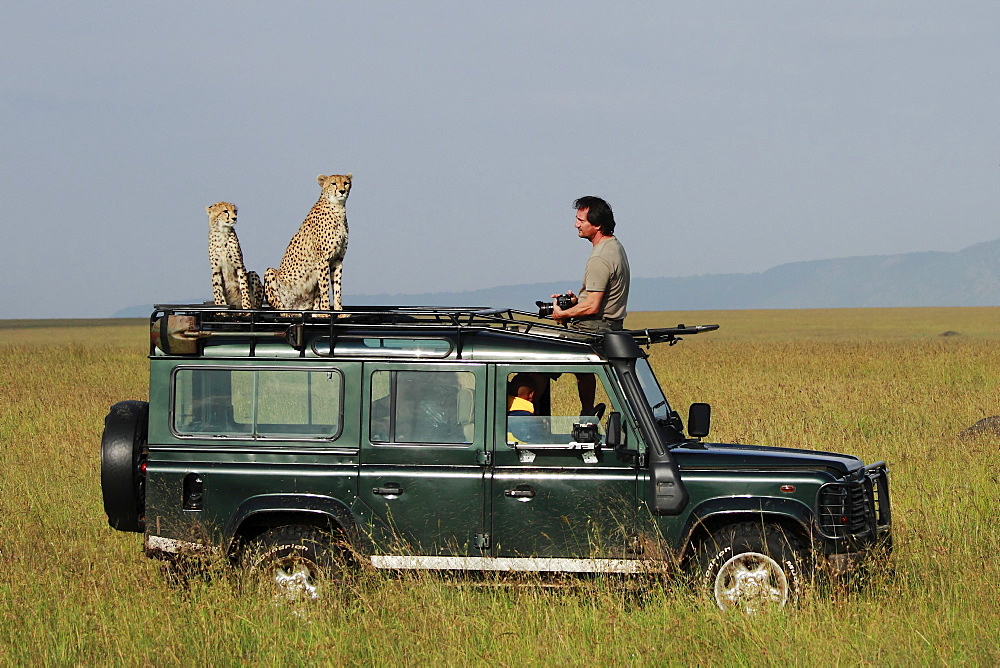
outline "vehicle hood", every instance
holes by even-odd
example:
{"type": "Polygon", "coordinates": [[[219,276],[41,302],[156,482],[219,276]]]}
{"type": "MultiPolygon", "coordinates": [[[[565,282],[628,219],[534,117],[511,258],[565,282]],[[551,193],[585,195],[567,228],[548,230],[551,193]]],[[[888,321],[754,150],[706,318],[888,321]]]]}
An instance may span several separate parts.
{"type": "Polygon", "coordinates": [[[671,450],[679,467],[691,469],[696,468],[790,469],[800,468],[815,469],[828,469],[844,475],[863,468],[863,461],[856,456],[821,451],[791,448],[738,444],[704,443],[699,442],[682,445],[671,450]]]}

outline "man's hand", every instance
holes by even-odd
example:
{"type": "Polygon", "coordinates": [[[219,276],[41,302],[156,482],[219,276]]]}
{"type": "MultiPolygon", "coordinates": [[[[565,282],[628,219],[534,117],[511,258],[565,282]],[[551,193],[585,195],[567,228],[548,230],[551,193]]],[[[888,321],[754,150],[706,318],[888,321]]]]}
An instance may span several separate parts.
{"type": "Polygon", "coordinates": [[[567,294],[571,296],[574,302],[574,306],[566,310],[560,309],[554,298],[559,295],[553,295],[553,311],[552,318],[558,322],[562,322],[569,319],[589,316],[597,313],[604,295],[604,292],[588,292],[582,301],[574,295],[572,291],[567,291],[567,294]]]}
{"type": "MultiPolygon", "coordinates": [[[[567,290],[564,294],[570,297],[574,305],[578,303],[578,298],[572,290],[567,290]]],[[[558,294],[554,294],[550,296],[554,300],[561,295],[558,294]]]]}
{"type": "MultiPolygon", "coordinates": [[[[550,296],[553,300],[553,312],[551,317],[557,322],[561,323],[569,317],[564,314],[567,312],[560,308],[557,302],[557,298],[561,295],[557,294],[554,294],[550,296]]],[[[564,294],[570,297],[574,306],[579,302],[578,297],[574,294],[572,290],[567,290],[564,294]]]]}

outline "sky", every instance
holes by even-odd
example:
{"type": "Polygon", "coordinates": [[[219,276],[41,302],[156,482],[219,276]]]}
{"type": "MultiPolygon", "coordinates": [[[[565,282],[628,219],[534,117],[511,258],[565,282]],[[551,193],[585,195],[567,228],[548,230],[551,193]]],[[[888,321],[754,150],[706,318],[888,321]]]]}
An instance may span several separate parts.
{"type": "Polygon", "coordinates": [[[347,209],[351,237],[344,264],[345,303],[362,304],[364,295],[452,291],[561,280],[576,289],[590,246],[575,235],[573,201],[584,194],[605,197],[613,208],[634,277],[665,277],[756,272],[791,261],[957,249],[1000,237],[1000,2],[589,2],[585,1],[259,2],[65,2],[0,0],[0,277],[0,319],[106,317],[131,305],[212,299],[205,207],[221,199],[238,204],[238,232],[247,266],[259,272],[278,265],[289,240],[319,196],[317,174],[354,173],[347,209]]]}

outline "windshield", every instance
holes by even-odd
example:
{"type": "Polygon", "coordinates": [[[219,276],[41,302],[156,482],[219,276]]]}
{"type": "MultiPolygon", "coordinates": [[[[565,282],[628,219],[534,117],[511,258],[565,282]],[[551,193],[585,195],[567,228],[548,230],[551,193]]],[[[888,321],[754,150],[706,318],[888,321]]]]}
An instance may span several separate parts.
{"type": "Polygon", "coordinates": [[[641,358],[636,361],[636,369],[638,380],[647,402],[655,418],[667,418],[670,408],[650,366],[647,359],[641,358]]]}

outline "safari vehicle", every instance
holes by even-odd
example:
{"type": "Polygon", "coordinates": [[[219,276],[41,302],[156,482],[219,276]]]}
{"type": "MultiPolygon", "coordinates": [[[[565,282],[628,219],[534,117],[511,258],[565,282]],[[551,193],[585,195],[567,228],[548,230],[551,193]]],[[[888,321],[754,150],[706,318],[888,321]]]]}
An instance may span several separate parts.
{"type": "Polygon", "coordinates": [[[102,493],[109,524],[118,530],[142,533],[150,556],[212,548],[264,573],[278,585],[312,596],[345,564],[397,569],[642,573],[687,568],[719,607],[752,610],[792,602],[806,578],[821,568],[843,571],[865,554],[887,555],[892,543],[888,475],[884,461],[866,466],[857,457],[809,450],[705,442],[711,417],[708,404],[691,405],[686,428],[665,397],[643,349],[716,329],[716,324],[593,334],[566,329],[527,312],[476,308],[353,308],[340,312],[243,311],[200,306],[157,306],[151,317],[149,402],[121,401],[107,415],[102,445],[102,493]],[[519,373],[537,380],[533,414],[508,417],[508,384],[519,373]],[[578,384],[583,377],[595,382],[597,415],[582,415],[578,384]]]}

